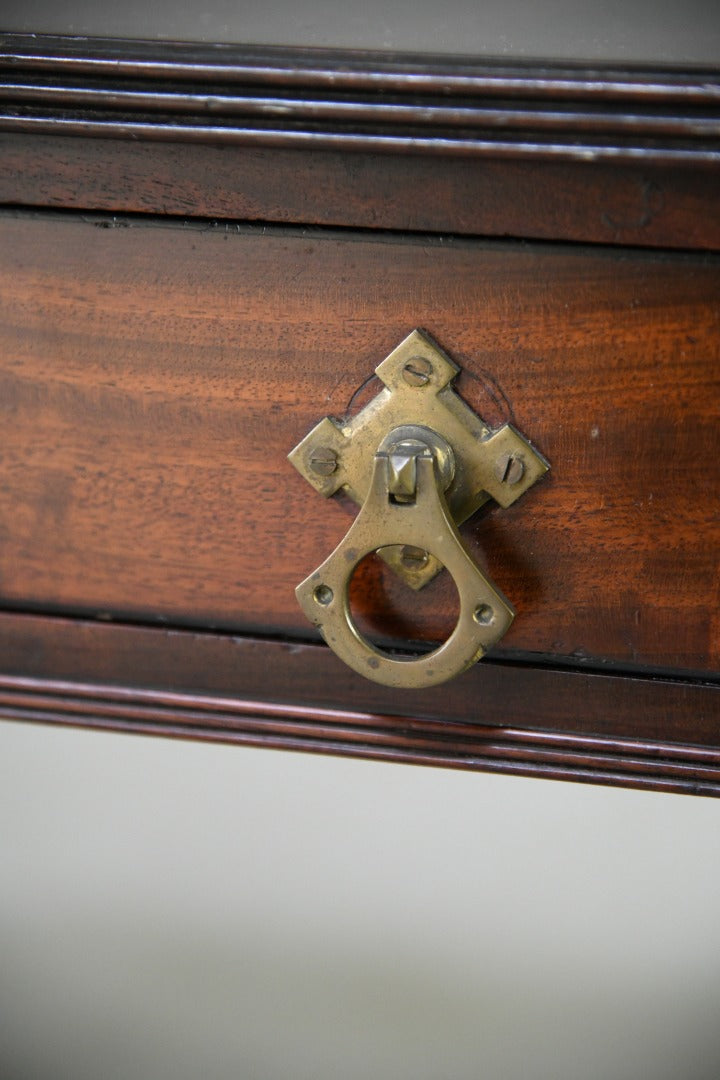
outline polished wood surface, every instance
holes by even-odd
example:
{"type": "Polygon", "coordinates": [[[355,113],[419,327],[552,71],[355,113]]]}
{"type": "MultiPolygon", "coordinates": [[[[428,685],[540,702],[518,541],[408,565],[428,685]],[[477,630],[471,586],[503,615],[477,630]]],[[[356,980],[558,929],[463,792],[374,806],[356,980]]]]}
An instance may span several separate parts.
{"type": "Polygon", "coordinates": [[[289,222],[703,249],[720,247],[720,212],[712,173],[720,161],[720,74],[716,68],[626,67],[406,54],[102,40],[0,34],[0,200],[8,204],[289,222]]]}
{"type": "Polygon", "coordinates": [[[0,717],[39,722],[355,756],[393,761],[647,788],[693,794],[720,795],[720,688],[701,681],[622,676],[605,673],[484,661],[447,686],[426,691],[400,692],[373,684],[352,673],[325,647],[209,633],[116,625],[55,617],[0,614],[0,647],[4,661],[0,681],[0,717]]]}
{"type": "MultiPolygon", "coordinates": [[[[285,455],[323,414],[342,415],[379,362],[413,326],[424,325],[463,367],[459,390],[491,424],[512,420],[552,462],[549,477],[510,510],[492,510],[465,527],[466,539],[519,612],[502,650],[504,655],[540,654],[699,672],[717,672],[720,656],[717,612],[720,473],[717,444],[720,261],[714,257],[315,231],[7,213],[0,222],[0,269],[3,441],[0,469],[0,598],[3,606],[306,637],[311,633],[294,601],[293,586],[326,556],[349,525],[350,507],[318,497],[285,461],[285,455]]],[[[452,598],[443,580],[418,597],[403,598],[395,582],[370,565],[356,602],[378,638],[439,640],[453,628],[452,598]]]]}
{"type": "MultiPolygon", "coordinates": [[[[720,795],[720,456],[717,451],[720,249],[720,75],[712,49],[705,68],[532,61],[437,55],[52,37],[0,34],[0,472],[0,717],[720,795]],[[372,369],[416,325],[428,330],[462,367],[457,389],[492,426],[513,421],[551,462],[549,475],[507,512],[491,505],[463,528],[469,547],[519,612],[502,648],[440,690],[400,692],[370,684],[346,669],[315,637],[295,604],[294,586],[332,550],[356,511],[341,498],[325,502],[290,468],[285,455],[323,415],[355,412],[377,388],[372,369]]],[[[376,557],[361,565],[350,593],[360,628],[382,646],[413,652],[448,636],[457,603],[446,573],[418,596],[407,592],[376,557]]]]}
{"type": "Polygon", "coordinates": [[[591,242],[605,244],[706,250],[720,247],[720,201],[716,197],[717,181],[705,169],[625,164],[506,160],[489,157],[481,163],[467,158],[369,152],[184,144],[162,141],[0,131],[0,204],[219,219],[351,227],[374,229],[591,242]]]}

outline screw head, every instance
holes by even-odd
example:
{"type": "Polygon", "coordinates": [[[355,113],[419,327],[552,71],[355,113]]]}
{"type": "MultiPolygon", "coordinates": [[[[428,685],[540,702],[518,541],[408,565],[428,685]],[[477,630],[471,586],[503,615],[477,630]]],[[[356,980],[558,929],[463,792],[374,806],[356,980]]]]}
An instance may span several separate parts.
{"type": "Polygon", "coordinates": [[[429,558],[428,552],[422,549],[409,545],[407,545],[402,548],[400,555],[400,561],[405,568],[412,570],[421,570],[427,565],[429,558]]]}
{"type": "Polygon", "coordinates": [[[425,357],[417,356],[412,358],[403,366],[402,376],[405,382],[412,387],[421,387],[427,385],[433,372],[432,364],[425,357]]]}
{"type": "Polygon", "coordinates": [[[497,459],[494,466],[494,475],[498,481],[511,485],[518,483],[523,477],[525,469],[525,465],[521,458],[508,453],[503,453],[497,459]]]}
{"type": "Polygon", "coordinates": [[[334,597],[332,589],[325,584],[321,584],[314,589],[313,596],[315,602],[324,607],[329,605],[332,601],[334,597]]]}
{"type": "Polygon", "coordinates": [[[483,603],[478,606],[473,613],[473,617],[476,622],[481,625],[490,625],[494,618],[494,612],[491,606],[483,603]]]}
{"type": "Polygon", "coordinates": [[[326,476],[330,475],[336,471],[338,463],[336,453],[333,449],[326,447],[317,447],[312,450],[310,456],[309,461],[310,467],[315,474],[326,476]]]}

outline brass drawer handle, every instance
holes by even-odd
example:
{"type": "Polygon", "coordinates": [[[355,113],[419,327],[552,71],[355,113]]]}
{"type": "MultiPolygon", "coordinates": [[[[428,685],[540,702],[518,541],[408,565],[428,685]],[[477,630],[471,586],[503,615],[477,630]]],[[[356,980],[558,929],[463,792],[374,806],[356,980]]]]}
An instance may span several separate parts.
{"type": "Polygon", "coordinates": [[[501,593],[481,572],[464,545],[456,527],[490,497],[508,507],[549,468],[546,462],[510,424],[493,432],[449,386],[459,369],[428,336],[416,330],[375,370],[386,386],[361,412],[344,424],[326,416],[289,455],[291,462],[326,497],[343,488],[362,508],[338,548],[295,590],[301,608],[338,656],[352,669],[374,681],[396,687],[417,688],[441,683],[464,671],[501,639],[513,620],[514,610],[501,593]],[[396,659],[378,649],[358,631],[349,606],[349,585],[355,569],[365,556],[380,549],[384,558],[413,588],[422,588],[443,566],[452,574],[460,599],[460,615],[448,640],[431,653],[412,659],[396,659]]]}
{"type": "Polygon", "coordinates": [[[320,629],[326,641],[339,657],[354,670],[382,684],[399,687],[422,687],[444,682],[467,668],[507,631],[515,611],[479,570],[464,546],[446,508],[437,480],[433,452],[419,444],[405,452],[376,454],[370,492],[348,533],[328,559],[295,590],[306,617],[320,629]],[[391,545],[402,546],[410,543],[417,549],[429,551],[453,576],[460,598],[460,617],[447,642],[430,654],[407,662],[384,655],[360,634],[353,621],[348,601],[349,583],[356,567],[367,554],[391,545]],[[399,488],[408,489],[409,501],[395,501],[391,477],[399,488]],[[413,483],[404,482],[403,472],[414,472],[413,483]]]}

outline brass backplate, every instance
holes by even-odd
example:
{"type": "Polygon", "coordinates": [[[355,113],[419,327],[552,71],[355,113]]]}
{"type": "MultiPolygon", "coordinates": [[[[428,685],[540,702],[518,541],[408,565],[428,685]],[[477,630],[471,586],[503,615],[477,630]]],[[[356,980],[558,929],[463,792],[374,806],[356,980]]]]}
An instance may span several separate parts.
{"type": "MultiPolygon", "coordinates": [[[[510,423],[493,431],[454,390],[451,384],[460,369],[425,332],[416,328],[374,369],[384,388],[356,415],[345,421],[328,416],[321,420],[289,455],[289,459],[304,478],[322,495],[328,498],[342,488],[361,507],[370,491],[376,453],[390,431],[407,426],[420,426],[430,429],[449,445],[454,456],[454,474],[445,495],[452,518],[459,526],[491,497],[503,507],[509,507],[548,470],[548,463],[510,423]]],[[[442,566],[432,555],[426,561],[403,558],[402,547],[383,550],[384,558],[411,587],[419,590],[432,579],[442,566]]]]}

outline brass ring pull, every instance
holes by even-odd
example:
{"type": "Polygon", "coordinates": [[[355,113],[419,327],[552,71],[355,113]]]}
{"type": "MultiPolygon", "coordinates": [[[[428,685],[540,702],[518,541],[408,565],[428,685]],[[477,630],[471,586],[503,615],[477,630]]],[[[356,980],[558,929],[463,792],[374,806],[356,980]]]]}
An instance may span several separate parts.
{"type": "Polygon", "coordinates": [[[459,368],[424,331],[415,330],[374,369],[384,387],[355,415],[344,420],[325,416],[288,455],[292,463],[317,492],[328,498],[341,490],[361,507],[358,516],[342,542],[324,563],[295,590],[306,617],[318,628],[330,647],[350,668],[374,681],[394,687],[423,687],[441,683],[464,671],[502,638],[515,614],[506,599],[481,572],[462,543],[457,528],[490,499],[508,508],[546,472],[549,464],[509,422],[493,430],[451,387],[459,368]],[[412,589],[422,589],[444,566],[453,577],[461,601],[458,622],[447,641],[429,654],[413,659],[398,659],[379,650],[360,633],[353,620],[349,602],[349,587],[354,571],[364,557],[375,550],[412,589]]]}
{"type": "Polygon", "coordinates": [[[374,681],[399,688],[424,687],[442,683],[467,669],[506,632],[515,614],[512,608],[481,572],[468,553],[449,514],[437,479],[435,460],[429,448],[418,444],[401,454],[382,452],[376,454],[370,492],[350,530],[329,558],[296,589],[296,596],[307,618],[318,627],[329,646],[349,667],[374,681]],[[460,599],[460,612],[456,626],[447,641],[431,653],[415,659],[397,660],[383,653],[362,636],[353,622],[349,604],[349,584],[356,567],[366,555],[382,547],[411,544],[432,553],[454,578],[460,599]],[[409,489],[399,494],[392,491],[399,487],[409,489]]]}

